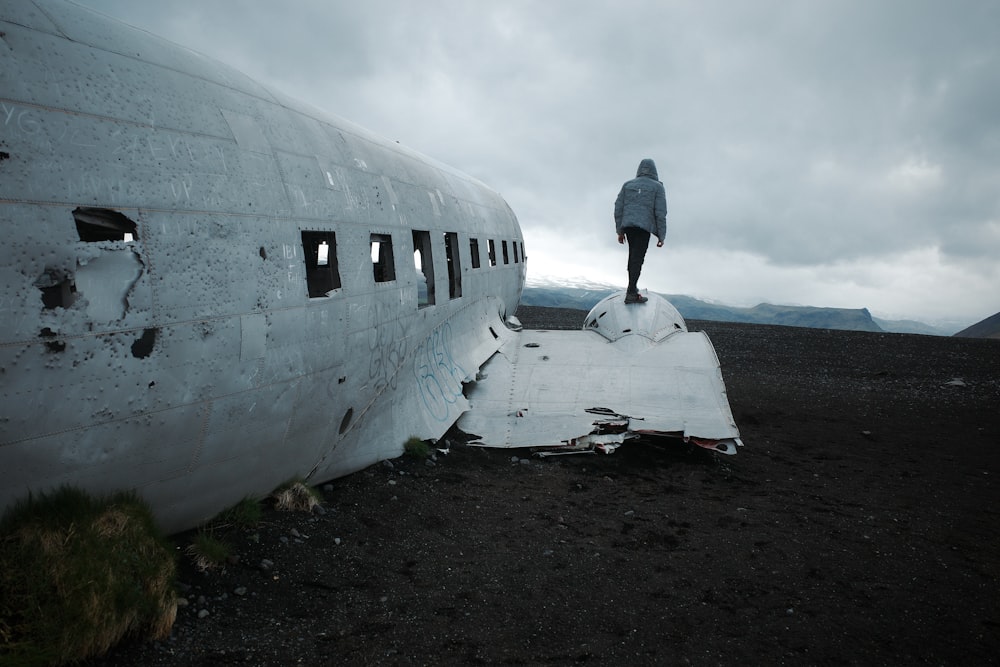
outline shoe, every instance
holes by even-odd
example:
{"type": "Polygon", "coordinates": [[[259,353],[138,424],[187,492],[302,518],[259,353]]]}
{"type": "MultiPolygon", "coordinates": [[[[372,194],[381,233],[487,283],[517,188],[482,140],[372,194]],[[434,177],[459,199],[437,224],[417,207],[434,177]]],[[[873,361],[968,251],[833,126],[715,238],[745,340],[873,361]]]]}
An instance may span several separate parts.
{"type": "Polygon", "coordinates": [[[624,300],[624,304],[643,303],[648,302],[648,298],[640,294],[636,293],[627,293],[624,300]]]}

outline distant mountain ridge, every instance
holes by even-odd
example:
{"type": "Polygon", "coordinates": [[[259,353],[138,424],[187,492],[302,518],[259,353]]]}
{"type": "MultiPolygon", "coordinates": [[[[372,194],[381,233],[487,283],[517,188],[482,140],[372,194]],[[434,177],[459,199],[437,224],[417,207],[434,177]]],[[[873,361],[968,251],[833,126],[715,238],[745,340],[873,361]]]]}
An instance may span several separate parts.
{"type": "MultiPolygon", "coordinates": [[[[706,302],[692,297],[681,295],[663,295],[673,304],[685,319],[737,322],[846,330],[879,332],[914,333],[933,335],[948,335],[948,333],[919,322],[883,320],[874,318],[866,308],[854,309],[776,305],[764,303],[751,307],[738,307],[706,302]]],[[[570,308],[588,311],[600,300],[621,289],[613,286],[594,284],[584,284],[579,286],[535,283],[524,287],[521,303],[527,306],[570,308]]]]}
{"type": "Polygon", "coordinates": [[[954,335],[958,337],[983,338],[1000,339],[1000,313],[997,313],[960,331],[954,335]]]}
{"type": "Polygon", "coordinates": [[[804,306],[786,306],[763,303],[749,308],[719,305],[707,303],[694,298],[680,295],[671,295],[667,297],[685,318],[763,324],[772,324],[816,328],[881,332],[885,330],[876,323],[867,309],[847,309],[804,306]]]}

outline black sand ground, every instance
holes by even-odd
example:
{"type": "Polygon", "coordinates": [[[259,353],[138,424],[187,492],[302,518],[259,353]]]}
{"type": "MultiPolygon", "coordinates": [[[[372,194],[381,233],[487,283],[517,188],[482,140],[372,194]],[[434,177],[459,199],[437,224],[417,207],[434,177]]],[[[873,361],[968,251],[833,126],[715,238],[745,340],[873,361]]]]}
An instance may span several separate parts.
{"type": "MultiPolygon", "coordinates": [[[[207,575],[186,567],[182,575],[184,599],[171,640],[122,646],[88,665],[609,664],[969,665],[997,663],[1000,650],[1000,341],[702,322],[690,322],[708,332],[720,357],[732,407],[746,445],[736,458],[706,453],[678,442],[630,444],[613,455],[511,460],[512,453],[455,446],[434,467],[405,458],[331,482],[323,516],[268,511],[256,530],[218,532],[231,543],[238,561],[207,575]]],[[[517,314],[531,328],[579,326],[581,312],[523,307],[517,314]]]]}

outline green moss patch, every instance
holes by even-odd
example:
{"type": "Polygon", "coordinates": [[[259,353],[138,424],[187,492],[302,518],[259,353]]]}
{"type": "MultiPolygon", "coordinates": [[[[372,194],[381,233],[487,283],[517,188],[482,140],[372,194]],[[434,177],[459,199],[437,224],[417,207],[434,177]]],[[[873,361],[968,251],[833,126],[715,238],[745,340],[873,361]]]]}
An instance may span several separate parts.
{"type": "Polygon", "coordinates": [[[404,444],[404,453],[416,459],[426,459],[430,454],[430,445],[425,441],[412,435],[404,444]]]}

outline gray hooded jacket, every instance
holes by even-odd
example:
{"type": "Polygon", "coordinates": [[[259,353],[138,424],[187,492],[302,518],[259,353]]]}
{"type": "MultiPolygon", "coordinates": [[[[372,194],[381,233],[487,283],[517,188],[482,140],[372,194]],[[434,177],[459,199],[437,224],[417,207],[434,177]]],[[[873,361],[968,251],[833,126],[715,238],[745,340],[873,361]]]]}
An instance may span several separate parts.
{"type": "Polygon", "coordinates": [[[660,242],[665,241],[667,209],[664,186],[658,179],[658,175],[654,161],[648,158],[641,161],[635,178],[624,183],[616,199],[614,213],[616,232],[621,234],[624,227],[637,227],[645,230],[656,236],[660,242]]]}

